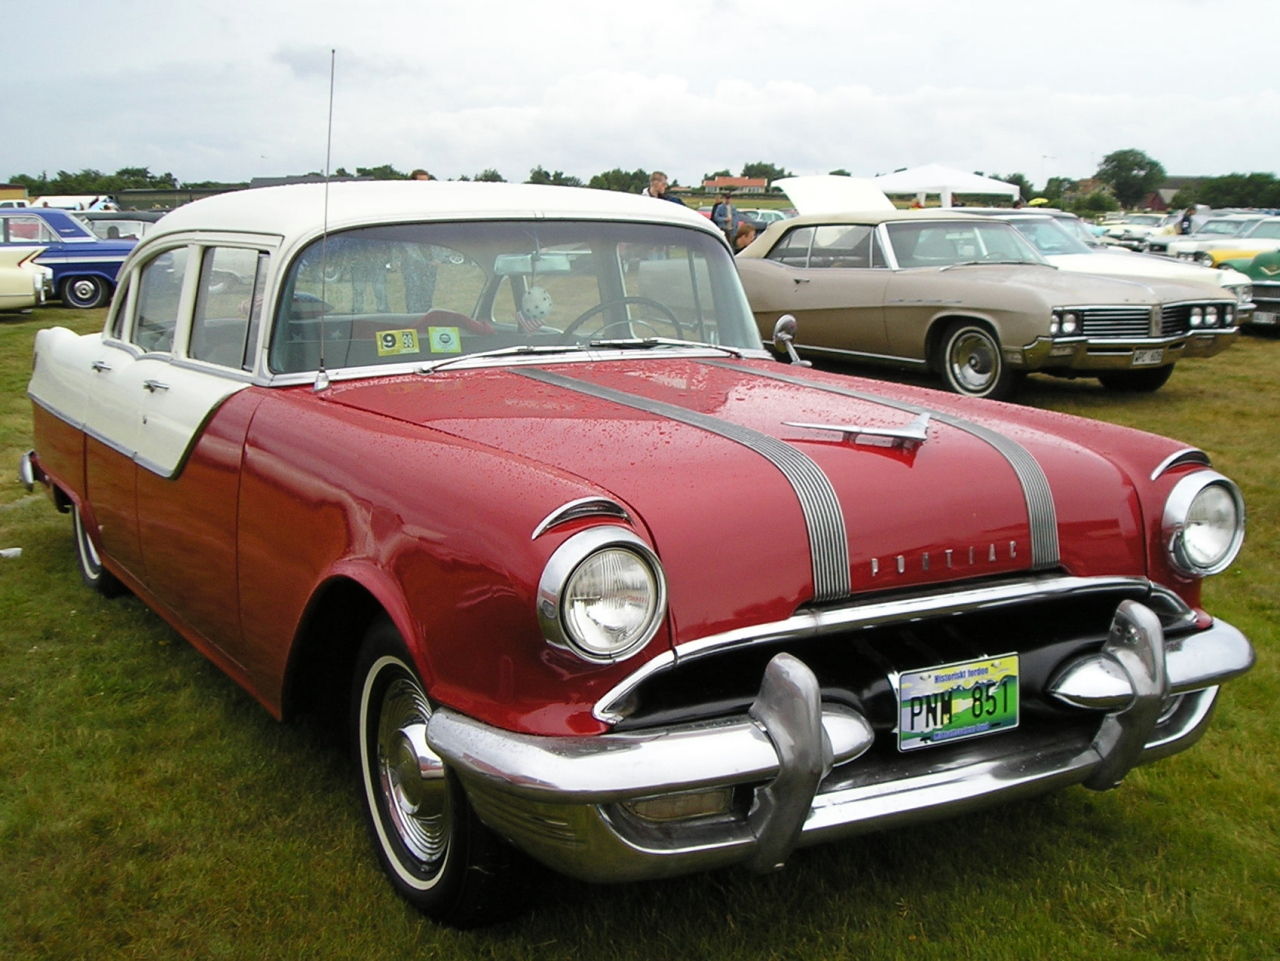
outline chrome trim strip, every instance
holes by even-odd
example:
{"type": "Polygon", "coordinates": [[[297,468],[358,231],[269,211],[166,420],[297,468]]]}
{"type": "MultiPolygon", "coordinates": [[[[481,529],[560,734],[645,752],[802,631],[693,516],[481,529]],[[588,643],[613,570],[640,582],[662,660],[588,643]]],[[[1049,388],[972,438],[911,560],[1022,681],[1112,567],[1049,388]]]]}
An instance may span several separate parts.
{"type": "Polygon", "coordinates": [[[812,389],[878,404],[918,415],[924,414],[983,440],[1005,457],[1017,476],[1023,490],[1027,508],[1031,542],[1031,563],[1033,571],[1056,567],[1060,561],[1056,511],[1048,480],[1040,466],[1028,450],[1009,438],[983,425],[921,406],[860,391],[812,381],[800,376],[783,371],[766,371],[718,360],[707,360],[707,364],[812,389]]]}
{"type": "Polygon", "coordinates": [[[605,497],[584,497],[564,504],[552,511],[534,528],[530,539],[535,540],[543,534],[557,526],[575,520],[587,517],[602,516],[618,518],[630,523],[631,519],[627,511],[615,501],[605,497]]]}
{"type": "Polygon", "coordinates": [[[577,392],[683,423],[739,443],[765,458],[779,470],[792,486],[805,517],[811,553],[815,600],[828,601],[846,598],[851,594],[851,576],[848,540],[840,505],[830,480],[806,454],[775,438],[719,418],[660,401],[579,380],[539,368],[513,372],[545,384],[577,392]]]}
{"type": "Polygon", "coordinates": [[[1035,599],[1091,593],[1130,590],[1138,597],[1158,593],[1178,611],[1190,613],[1181,599],[1144,578],[1115,576],[1089,578],[1043,575],[1021,580],[963,588],[948,584],[930,592],[862,603],[831,610],[808,610],[781,621],[753,625],[687,641],[650,659],[599,698],[592,714],[603,723],[614,724],[625,718],[619,708],[636,688],[653,676],[688,660],[714,655],[723,650],[767,643],[780,643],[914,619],[941,617],[1020,604],[1035,599]]]}
{"type": "Polygon", "coordinates": [[[1206,452],[1195,448],[1186,448],[1168,456],[1152,471],[1149,479],[1153,482],[1170,470],[1185,464],[1198,464],[1207,467],[1211,465],[1210,459],[1206,452]]]}

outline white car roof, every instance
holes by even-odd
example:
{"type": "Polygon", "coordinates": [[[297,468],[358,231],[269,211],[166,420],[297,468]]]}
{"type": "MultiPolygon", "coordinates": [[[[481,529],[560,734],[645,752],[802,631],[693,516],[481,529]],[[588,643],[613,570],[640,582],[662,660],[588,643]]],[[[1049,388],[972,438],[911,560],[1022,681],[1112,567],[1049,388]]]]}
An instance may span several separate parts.
{"type": "Polygon", "coordinates": [[[702,230],[719,236],[721,232],[695,211],[680,204],[619,192],[557,186],[475,182],[398,181],[347,181],[279,186],[228,192],[192,202],[164,216],[146,238],[151,243],[172,232],[198,230],[262,233],[293,237],[317,234],[326,227],[331,231],[373,223],[396,223],[439,220],[504,219],[594,219],[668,223],[702,230]]]}

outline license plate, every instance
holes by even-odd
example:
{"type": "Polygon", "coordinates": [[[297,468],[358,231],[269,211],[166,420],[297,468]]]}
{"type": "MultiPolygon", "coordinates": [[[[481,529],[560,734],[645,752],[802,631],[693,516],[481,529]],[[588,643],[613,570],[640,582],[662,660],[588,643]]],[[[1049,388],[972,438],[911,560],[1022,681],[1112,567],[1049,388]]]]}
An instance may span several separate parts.
{"type": "Polygon", "coordinates": [[[1163,348],[1150,349],[1136,350],[1133,357],[1133,366],[1158,366],[1163,362],[1164,352],[1163,348]]]}
{"type": "Polygon", "coordinates": [[[1277,313],[1269,311],[1261,311],[1255,310],[1251,319],[1253,323],[1263,325],[1276,325],[1280,316],[1277,313]]]}
{"type": "Polygon", "coordinates": [[[1016,653],[1001,656],[946,665],[900,674],[897,685],[899,713],[898,748],[905,752],[1013,729],[1019,722],[1019,662],[1016,653]]]}

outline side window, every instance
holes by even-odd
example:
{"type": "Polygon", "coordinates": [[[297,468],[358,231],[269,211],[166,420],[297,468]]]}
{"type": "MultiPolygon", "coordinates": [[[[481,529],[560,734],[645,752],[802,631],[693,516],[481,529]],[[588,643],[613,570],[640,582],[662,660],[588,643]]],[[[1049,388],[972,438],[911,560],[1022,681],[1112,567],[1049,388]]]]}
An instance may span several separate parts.
{"type": "Polygon", "coordinates": [[[253,355],[262,309],[262,284],[265,277],[267,255],[251,248],[214,247],[206,250],[201,267],[188,354],[193,358],[226,367],[249,370],[253,368],[253,355]]]}
{"type": "Polygon", "coordinates": [[[826,225],[816,228],[810,262],[811,267],[867,268],[872,265],[872,249],[873,227],[866,225],[826,225]]]}
{"type": "Polygon", "coordinates": [[[142,268],[139,281],[137,305],[131,341],[145,351],[166,352],[171,351],[177,322],[182,286],[188,255],[187,248],[179,248],[159,254],[142,268]]]}
{"type": "Polygon", "coordinates": [[[791,266],[802,267],[809,266],[808,258],[809,249],[813,242],[815,227],[797,227],[784,236],[767,255],[767,259],[775,260],[791,266]]]}
{"type": "Polygon", "coordinates": [[[3,228],[3,242],[16,244],[29,243],[50,243],[55,239],[51,231],[40,217],[25,215],[5,217],[0,224],[3,228]]]}

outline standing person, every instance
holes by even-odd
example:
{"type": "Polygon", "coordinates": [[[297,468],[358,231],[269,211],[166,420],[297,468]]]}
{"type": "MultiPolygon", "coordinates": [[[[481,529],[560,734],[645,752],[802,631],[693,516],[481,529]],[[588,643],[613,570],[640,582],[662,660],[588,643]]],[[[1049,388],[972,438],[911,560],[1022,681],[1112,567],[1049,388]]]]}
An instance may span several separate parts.
{"type": "Polygon", "coordinates": [[[1192,233],[1194,229],[1194,222],[1193,218],[1195,213],[1195,207],[1188,207],[1184,212],[1178,224],[1178,230],[1180,234],[1184,235],[1192,233]]]}
{"type": "Polygon", "coordinates": [[[433,181],[435,179],[429,172],[421,168],[417,168],[411,172],[409,180],[433,181]]]}
{"type": "Polygon", "coordinates": [[[711,214],[711,219],[721,230],[725,235],[726,239],[732,244],[734,239],[733,234],[737,215],[731,202],[731,192],[727,190],[722,192],[720,201],[713,206],[711,214]]]}
{"type": "Polygon", "coordinates": [[[746,248],[756,239],[758,232],[756,224],[747,220],[741,220],[733,234],[733,249],[735,254],[746,248]]]}
{"type": "Polygon", "coordinates": [[[668,192],[669,185],[667,176],[665,172],[654,170],[650,176],[649,186],[642,191],[642,195],[673,202],[685,206],[684,202],[678,197],[668,192]]]}

